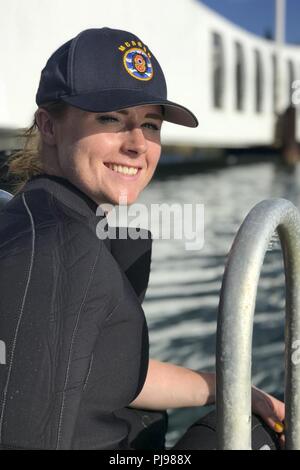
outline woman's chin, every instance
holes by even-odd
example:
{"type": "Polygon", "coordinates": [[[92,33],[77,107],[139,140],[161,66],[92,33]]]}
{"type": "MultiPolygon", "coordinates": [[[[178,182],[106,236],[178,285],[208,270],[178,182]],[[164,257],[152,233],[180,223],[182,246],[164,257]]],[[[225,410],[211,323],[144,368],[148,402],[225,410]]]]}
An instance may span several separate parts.
{"type": "Polygon", "coordinates": [[[113,204],[122,205],[130,205],[137,201],[138,195],[139,194],[126,192],[121,192],[119,195],[114,197],[113,200],[114,201],[113,204]]]}

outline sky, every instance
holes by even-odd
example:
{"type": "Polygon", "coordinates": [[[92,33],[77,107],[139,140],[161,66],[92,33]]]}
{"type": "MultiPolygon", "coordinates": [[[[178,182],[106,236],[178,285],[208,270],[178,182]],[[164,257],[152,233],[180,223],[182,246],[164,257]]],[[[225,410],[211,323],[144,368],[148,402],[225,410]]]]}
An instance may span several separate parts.
{"type": "MultiPolygon", "coordinates": [[[[274,34],[275,14],[275,6],[276,0],[201,0],[201,2],[233,22],[255,34],[262,36],[268,31],[274,34]]],[[[300,0],[286,0],[286,42],[296,44],[300,44],[300,0]]]]}

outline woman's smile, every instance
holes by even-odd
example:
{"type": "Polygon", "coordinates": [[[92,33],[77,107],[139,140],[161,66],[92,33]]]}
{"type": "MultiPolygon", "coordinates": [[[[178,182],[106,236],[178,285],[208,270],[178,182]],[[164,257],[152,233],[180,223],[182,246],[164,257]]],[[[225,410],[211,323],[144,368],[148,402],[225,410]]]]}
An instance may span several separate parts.
{"type": "Polygon", "coordinates": [[[141,173],[142,169],[141,167],[138,167],[123,165],[111,163],[103,163],[110,172],[115,174],[114,176],[120,177],[124,180],[132,181],[136,181],[139,177],[141,173]]]}

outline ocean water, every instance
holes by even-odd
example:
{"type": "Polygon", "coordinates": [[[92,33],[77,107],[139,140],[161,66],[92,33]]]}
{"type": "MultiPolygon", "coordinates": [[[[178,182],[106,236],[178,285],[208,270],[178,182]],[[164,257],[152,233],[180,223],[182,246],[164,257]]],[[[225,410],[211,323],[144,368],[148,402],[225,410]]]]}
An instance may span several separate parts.
{"type": "MultiPolygon", "coordinates": [[[[150,280],[143,306],[149,327],[150,347],[150,356],[156,359],[184,366],[197,371],[213,371],[215,366],[216,326],[219,296],[226,258],[239,226],[253,206],[265,199],[279,197],[290,199],[300,210],[300,167],[290,170],[270,162],[228,167],[211,171],[197,170],[192,174],[170,175],[166,177],[154,179],[145,190],[139,201],[149,206],[154,203],[204,204],[204,243],[202,248],[196,251],[186,251],[184,241],[175,239],[154,239],[150,280]]],[[[283,260],[279,243],[274,242],[266,254],[258,288],[254,323],[252,369],[253,384],[277,396],[282,397],[284,388],[284,318],[285,300],[283,260]]],[[[209,411],[211,407],[193,407],[169,410],[169,430],[167,436],[167,447],[172,446],[188,427],[201,416],[209,411]]]]}

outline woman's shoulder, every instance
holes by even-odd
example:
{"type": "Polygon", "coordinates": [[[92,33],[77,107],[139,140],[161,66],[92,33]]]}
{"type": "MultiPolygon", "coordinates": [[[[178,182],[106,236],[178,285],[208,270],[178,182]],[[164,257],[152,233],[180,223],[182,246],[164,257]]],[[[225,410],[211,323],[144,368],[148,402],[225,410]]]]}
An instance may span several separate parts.
{"type": "Polygon", "coordinates": [[[18,193],[10,200],[0,212],[1,227],[0,228],[0,244],[15,240],[34,236],[36,242],[47,243],[50,250],[50,244],[57,245],[58,248],[63,246],[72,245],[77,241],[77,249],[87,247],[98,247],[99,243],[96,233],[95,223],[93,219],[87,217],[64,204],[60,201],[55,199],[51,194],[42,189],[36,189],[31,191],[18,193]]]}

